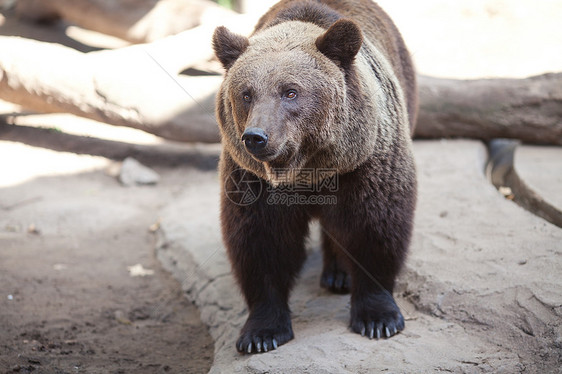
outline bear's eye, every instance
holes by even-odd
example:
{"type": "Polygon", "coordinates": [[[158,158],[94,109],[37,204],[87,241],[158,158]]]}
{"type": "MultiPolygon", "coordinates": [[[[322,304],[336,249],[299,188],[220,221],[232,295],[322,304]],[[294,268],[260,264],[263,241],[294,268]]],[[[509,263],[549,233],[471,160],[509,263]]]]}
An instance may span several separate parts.
{"type": "Polygon", "coordinates": [[[291,89],[285,92],[285,97],[290,100],[292,100],[296,98],[297,96],[297,91],[293,89],[291,89]]]}
{"type": "Polygon", "coordinates": [[[252,101],[252,98],[250,94],[249,93],[245,93],[244,95],[243,93],[243,100],[248,103],[252,101]]]}

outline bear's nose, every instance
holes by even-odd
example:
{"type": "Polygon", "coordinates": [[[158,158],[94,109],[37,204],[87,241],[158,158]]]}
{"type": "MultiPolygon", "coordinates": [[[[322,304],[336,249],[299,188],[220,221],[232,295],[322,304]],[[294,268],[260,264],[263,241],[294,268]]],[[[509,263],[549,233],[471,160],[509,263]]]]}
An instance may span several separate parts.
{"type": "Polygon", "coordinates": [[[252,127],[245,130],[242,136],[242,140],[244,143],[246,148],[250,153],[254,154],[258,153],[263,150],[267,146],[268,138],[266,134],[263,129],[259,128],[252,127]]]}

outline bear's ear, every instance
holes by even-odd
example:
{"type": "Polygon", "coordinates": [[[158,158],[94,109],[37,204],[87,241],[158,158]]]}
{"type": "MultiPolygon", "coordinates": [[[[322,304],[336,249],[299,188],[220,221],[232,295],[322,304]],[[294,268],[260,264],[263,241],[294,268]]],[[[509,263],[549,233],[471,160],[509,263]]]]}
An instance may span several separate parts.
{"type": "Polygon", "coordinates": [[[363,39],[361,31],[357,25],[353,21],[346,19],[340,19],[333,24],[327,31],[316,39],[316,45],[319,51],[329,58],[338,63],[343,67],[347,67],[352,63],[362,44],[363,39]]]}
{"type": "Polygon", "coordinates": [[[234,63],[239,56],[245,51],[249,44],[249,40],[246,37],[233,33],[223,26],[218,26],[214,32],[212,41],[215,54],[226,70],[228,70],[234,63]]]}

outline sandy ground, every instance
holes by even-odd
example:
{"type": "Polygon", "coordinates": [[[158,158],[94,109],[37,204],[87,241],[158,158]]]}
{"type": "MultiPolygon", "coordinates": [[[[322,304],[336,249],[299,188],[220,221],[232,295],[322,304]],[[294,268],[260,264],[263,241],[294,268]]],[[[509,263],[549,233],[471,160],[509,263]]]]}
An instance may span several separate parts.
{"type": "MultiPolygon", "coordinates": [[[[199,193],[197,179],[203,177],[207,186],[216,176],[213,170],[218,152],[217,147],[164,145],[154,137],[127,129],[116,129],[68,116],[36,116],[25,114],[18,118],[19,125],[48,126],[52,131],[30,130],[16,142],[0,141],[0,372],[77,373],[111,373],[208,372],[213,359],[213,340],[199,318],[199,311],[182,296],[182,276],[176,280],[163,271],[154,253],[156,229],[161,211],[187,190],[199,193]],[[162,179],[157,186],[125,188],[104,170],[113,163],[108,159],[132,153],[159,173],[162,179]],[[80,144],[80,151],[95,156],[80,156],[66,151],[76,148],[80,144]],[[94,138],[73,136],[68,133],[88,134],[94,138]],[[135,270],[144,269],[149,273],[141,277],[135,270]]],[[[461,1],[453,3],[443,0],[413,2],[384,0],[380,2],[396,19],[422,73],[449,77],[524,76],[562,69],[562,36],[557,15],[562,13],[562,1],[461,1]]],[[[84,51],[90,47],[65,36],[65,27],[30,28],[0,17],[0,33],[62,41],[84,51]]],[[[449,337],[459,357],[463,357],[463,330],[453,330],[449,337]]],[[[22,112],[8,104],[1,107],[1,113],[22,112]]]]}
{"type": "Polygon", "coordinates": [[[100,157],[80,156],[1,141],[0,157],[3,161],[0,194],[0,331],[0,372],[86,373],[204,373],[209,370],[214,344],[200,320],[198,310],[183,297],[179,284],[162,270],[154,255],[154,231],[157,227],[158,209],[180,192],[191,174],[189,169],[157,168],[162,180],[157,187],[124,187],[113,177],[106,174],[104,168],[108,161],[100,157]],[[40,176],[54,167],[58,175],[40,176]]]}
{"type": "Polygon", "coordinates": [[[215,343],[215,357],[210,373],[268,373],[272,374],[331,373],[351,374],[380,372],[401,373],[559,373],[562,360],[562,281],[562,230],[533,215],[502,196],[485,178],[486,148],[481,142],[468,140],[414,141],[414,150],[418,173],[418,201],[413,239],[408,259],[398,280],[394,295],[405,316],[406,329],[392,339],[370,340],[348,331],[349,295],[335,295],[318,287],[321,268],[320,231],[313,226],[307,248],[308,258],[292,293],[290,301],[295,339],[271,352],[259,355],[239,355],[234,346],[247,314],[241,294],[232,291],[233,281],[224,247],[221,243],[219,223],[218,184],[212,178],[200,176],[198,185],[189,187],[162,211],[158,245],[158,258],[182,283],[188,297],[196,303],[215,343]]]}

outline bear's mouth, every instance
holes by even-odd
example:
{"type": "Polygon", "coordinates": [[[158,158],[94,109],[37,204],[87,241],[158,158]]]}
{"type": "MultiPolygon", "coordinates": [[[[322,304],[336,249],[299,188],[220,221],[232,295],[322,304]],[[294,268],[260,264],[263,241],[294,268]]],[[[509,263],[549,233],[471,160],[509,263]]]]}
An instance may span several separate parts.
{"type": "Polygon", "coordinates": [[[279,154],[269,151],[263,151],[263,152],[252,154],[250,154],[252,158],[260,162],[274,162],[276,158],[278,158],[279,154]]]}
{"type": "Polygon", "coordinates": [[[296,153],[286,147],[282,154],[270,161],[263,163],[267,176],[268,181],[274,186],[283,185],[291,185],[295,183],[295,178],[301,174],[301,170],[306,161],[300,157],[296,157],[296,153]]]}
{"type": "Polygon", "coordinates": [[[284,141],[281,145],[274,148],[269,146],[259,152],[253,153],[247,152],[256,160],[263,163],[267,163],[276,168],[284,168],[289,167],[292,158],[294,153],[293,148],[288,141],[284,141]]]}

